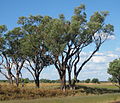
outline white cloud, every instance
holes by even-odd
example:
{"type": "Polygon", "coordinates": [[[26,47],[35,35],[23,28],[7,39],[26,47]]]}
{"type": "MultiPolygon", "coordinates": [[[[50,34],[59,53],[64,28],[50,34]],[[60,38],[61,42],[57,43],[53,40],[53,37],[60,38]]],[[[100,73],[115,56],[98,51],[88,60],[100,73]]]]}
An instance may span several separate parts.
{"type": "Polygon", "coordinates": [[[115,54],[109,54],[106,56],[116,58],[119,56],[115,54]]]}
{"type": "Polygon", "coordinates": [[[94,56],[91,60],[92,62],[97,63],[101,63],[106,62],[106,57],[102,56],[94,56]]]}
{"type": "Polygon", "coordinates": [[[94,56],[100,56],[104,55],[104,53],[98,52],[94,54],[96,55],[94,56]]]}
{"type": "Polygon", "coordinates": [[[107,37],[108,40],[115,40],[115,35],[110,35],[107,33],[95,33],[95,37],[98,38],[100,36],[104,41],[107,37]]]}
{"type": "Polygon", "coordinates": [[[108,39],[113,40],[115,40],[115,36],[114,35],[110,35],[109,37],[108,35],[108,39]]]}
{"type": "Polygon", "coordinates": [[[120,52],[120,48],[117,48],[116,51],[119,52],[120,52]]]}
{"type": "MultiPolygon", "coordinates": [[[[111,76],[107,73],[107,69],[109,65],[109,62],[113,61],[114,59],[118,58],[119,55],[114,51],[107,51],[103,52],[97,52],[89,62],[85,65],[80,73],[79,78],[79,79],[84,80],[88,78],[92,79],[90,78],[95,78],[95,77],[100,79],[101,80],[106,80],[111,76]]],[[[93,52],[86,53],[88,52],[84,53],[85,54],[87,54],[86,57],[92,53],[93,52]]],[[[82,56],[82,61],[86,60],[85,59],[85,57],[83,58],[82,56]]]]}

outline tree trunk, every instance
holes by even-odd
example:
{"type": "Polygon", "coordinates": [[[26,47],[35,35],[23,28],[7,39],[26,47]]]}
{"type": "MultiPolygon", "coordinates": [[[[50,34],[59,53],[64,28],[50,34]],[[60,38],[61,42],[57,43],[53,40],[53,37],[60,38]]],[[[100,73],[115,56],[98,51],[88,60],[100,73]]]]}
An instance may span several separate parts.
{"type": "Polygon", "coordinates": [[[11,85],[13,85],[13,81],[11,75],[8,80],[11,85]]]}
{"type": "Polygon", "coordinates": [[[19,84],[19,72],[17,72],[16,75],[16,85],[18,88],[19,84]]]}
{"type": "Polygon", "coordinates": [[[71,76],[71,72],[72,71],[68,70],[68,78],[69,88],[72,89],[72,83],[71,76]]]}
{"type": "Polygon", "coordinates": [[[72,84],[72,89],[75,89],[76,84],[77,80],[77,75],[74,74],[74,78],[72,84]]]}
{"type": "Polygon", "coordinates": [[[12,74],[11,73],[11,69],[8,69],[8,73],[9,79],[8,80],[10,84],[13,84],[12,74]]]}
{"type": "Polygon", "coordinates": [[[63,70],[62,73],[61,78],[60,76],[61,82],[61,90],[66,91],[66,70],[63,70]]]}
{"type": "Polygon", "coordinates": [[[36,88],[39,88],[40,87],[39,78],[39,74],[35,75],[35,82],[36,88]]]}
{"type": "Polygon", "coordinates": [[[120,91],[120,79],[118,79],[118,85],[120,91]]]}

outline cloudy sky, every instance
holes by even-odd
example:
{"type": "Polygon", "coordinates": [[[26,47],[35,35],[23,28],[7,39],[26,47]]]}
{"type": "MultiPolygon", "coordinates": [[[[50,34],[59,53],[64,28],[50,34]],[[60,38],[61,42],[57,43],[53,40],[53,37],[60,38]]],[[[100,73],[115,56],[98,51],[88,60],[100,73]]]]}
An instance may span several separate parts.
{"type": "MultiPolygon", "coordinates": [[[[58,17],[58,15],[62,13],[67,17],[65,18],[70,19],[73,14],[73,11],[75,7],[80,5],[81,4],[85,4],[86,6],[86,10],[88,17],[94,13],[96,11],[102,11],[106,10],[110,12],[110,15],[107,17],[106,22],[107,23],[113,24],[115,28],[115,33],[114,31],[115,36],[112,37],[104,43],[104,44],[100,49],[99,51],[83,69],[80,74],[79,77],[79,79],[83,80],[84,79],[97,77],[98,78],[101,80],[107,80],[109,76],[107,73],[107,70],[109,63],[110,62],[115,59],[120,57],[120,12],[119,14],[120,8],[120,0],[0,0],[0,25],[4,24],[7,25],[8,29],[10,30],[17,26],[18,26],[17,23],[18,17],[22,16],[37,15],[48,15],[54,17],[58,17]]],[[[41,77],[42,78],[53,79],[59,79],[59,78],[56,71],[53,66],[49,67],[48,67],[42,72],[41,77]]],[[[89,48],[87,50],[82,52],[82,59],[83,59],[88,56],[91,52],[91,49],[90,51],[89,48]]],[[[24,77],[27,77],[31,75],[27,72],[27,71],[23,71],[24,73],[24,77]]],[[[3,78],[2,74],[1,76],[0,74],[0,78],[3,78]]]]}

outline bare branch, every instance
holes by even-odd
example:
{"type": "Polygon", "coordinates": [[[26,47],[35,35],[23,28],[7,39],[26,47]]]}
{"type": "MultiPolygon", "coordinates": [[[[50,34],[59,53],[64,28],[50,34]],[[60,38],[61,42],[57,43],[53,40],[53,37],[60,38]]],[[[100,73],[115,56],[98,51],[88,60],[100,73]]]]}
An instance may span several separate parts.
{"type": "Polygon", "coordinates": [[[35,81],[35,77],[33,73],[29,68],[24,66],[24,68],[25,68],[30,72],[34,79],[35,81]]]}

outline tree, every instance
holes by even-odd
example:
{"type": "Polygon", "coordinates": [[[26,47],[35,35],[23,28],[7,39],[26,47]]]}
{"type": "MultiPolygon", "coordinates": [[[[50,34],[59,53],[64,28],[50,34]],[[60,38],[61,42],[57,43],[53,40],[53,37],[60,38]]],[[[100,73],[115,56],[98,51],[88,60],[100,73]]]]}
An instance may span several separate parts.
{"type": "Polygon", "coordinates": [[[22,51],[24,51],[24,55],[26,56],[26,66],[24,66],[32,75],[34,79],[36,86],[37,87],[39,88],[40,85],[39,81],[40,73],[42,72],[43,68],[44,68],[49,65],[52,64],[52,60],[49,54],[48,55],[48,50],[44,43],[44,29],[46,24],[51,18],[47,16],[44,17],[40,16],[32,16],[32,15],[28,17],[19,17],[18,24],[19,24],[23,25],[21,26],[22,30],[23,31],[25,36],[23,40],[22,41],[22,51]]]}
{"type": "Polygon", "coordinates": [[[100,83],[98,78],[93,78],[91,81],[91,83],[100,83]]]}
{"type": "Polygon", "coordinates": [[[29,78],[21,78],[20,81],[24,83],[30,83],[30,82],[29,78]]]}
{"type": "Polygon", "coordinates": [[[66,86],[66,70],[68,70],[69,79],[69,83],[70,85],[75,85],[75,83],[80,72],[85,65],[93,56],[99,49],[100,47],[105,41],[109,35],[111,35],[114,30],[112,25],[108,24],[107,26],[105,23],[105,19],[108,14],[108,12],[96,12],[91,16],[89,21],[87,20],[87,16],[85,12],[85,5],[80,5],[80,6],[75,8],[74,13],[71,20],[66,20],[63,14],[58,17],[60,18],[56,19],[51,19],[46,25],[45,31],[44,29],[46,39],[45,40],[46,45],[49,49],[49,51],[52,56],[54,63],[55,66],[58,71],[60,77],[61,83],[61,89],[64,90],[65,90],[66,86]],[[84,48],[91,44],[92,43],[96,44],[95,45],[95,49],[89,57],[83,62],[81,66],[77,67],[77,65],[79,62],[80,58],[80,54],[83,49],[84,48]],[[74,72],[74,80],[73,84],[71,84],[71,75],[72,69],[74,72]]]}
{"type": "Polygon", "coordinates": [[[16,27],[18,28],[14,28],[13,30],[9,31],[4,35],[6,43],[5,41],[5,48],[3,53],[2,53],[5,58],[5,62],[4,67],[8,72],[8,74],[12,81],[13,82],[12,78],[14,78],[16,85],[19,86],[19,81],[20,75],[22,79],[22,77],[21,68],[22,70],[25,61],[25,57],[24,56],[21,47],[22,49],[21,44],[21,40],[24,36],[24,35],[20,27],[16,27]],[[11,72],[13,72],[13,71],[14,69],[15,74],[11,72]]]}
{"type": "Polygon", "coordinates": [[[6,46],[5,37],[4,36],[7,30],[7,27],[4,25],[0,25],[0,55],[1,59],[0,68],[0,73],[4,76],[5,76],[7,80],[8,78],[9,83],[12,84],[13,83],[11,69],[9,69],[10,67],[10,65],[7,58],[6,54],[4,53],[6,50],[6,46]],[[6,68],[7,72],[8,73],[4,72],[6,68]]]}
{"type": "Polygon", "coordinates": [[[111,82],[116,83],[118,84],[114,84],[120,88],[120,58],[118,59],[116,59],[109,63],[109,67],[107,72],[112,76],[111,81],[111,82]]]}
{"type": "MultiPolygon", "coordinates": [[[[76,54],[75,55],[75,57],[74,55],[70,61],[69,59],[68,66],[68,72],[70,73],[68,73],[70,77],[70,74],[73,68],[74,74],[74,79],[73,79],[74,81],[72,85],[70,86],[74,87],[77,80],[77,78],[80,72],[86,64],[87,64],[97,51],[99,51],[100,48],[110,35],[113,35],[114,28],[113,26],[109,24],[105,24],[105,19],[108,14],[108,12],[96,12],[90,17],[90,21],[89,21],[85,23],[85,28],[87,29],[83,29],[82,33],[81,34],[81,40],[85,40],[86,41],[80,44],[83,45],[83,46],[79,48],[79,52],[78,50],[76,54]],[[81,51],[82,52],[84,48],[85,48],[90,44],[94,44],[95,46],[95,48],[89,56],[88,56],[86,60],[81,63],[81,66],[79,63],[81,55],[81,51]],[[82,37],[83,35],[83,39],[82,37]]],[[[79,10],[79,6],[77,9],[79,10]]]]}
{"type": "Polygon", "coordinates": [[[1,59],[0,68],[0,72],[5,78],[6,76],[6,80],[7,78],[10,84],[13,84],[13,75],[11,71],[11,62],[9,58],[7,56],[5,52],[6,52],[6,41],[5,36],[7,29],[8,28],[4,25],[1,25],[0,28],[0,55],[1,59]]]}
{"type": "Polygon", "coordinates": [[[90,79],[86,79],[85,82],[86,83],[90,83],[91,80],[90,79]]]}

